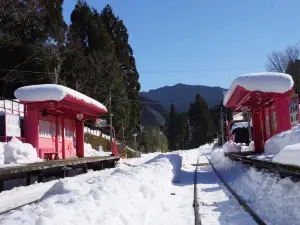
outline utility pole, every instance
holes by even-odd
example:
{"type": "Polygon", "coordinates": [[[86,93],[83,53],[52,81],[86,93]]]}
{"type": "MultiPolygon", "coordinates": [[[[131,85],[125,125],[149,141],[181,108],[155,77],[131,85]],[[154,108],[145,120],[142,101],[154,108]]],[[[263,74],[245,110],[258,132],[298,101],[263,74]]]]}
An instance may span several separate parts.
{"type": "Polygon", "coordinates": [[[57,70],[56,66],[54,70],[55,78],[55,84],[59,83],[58,82],[58,77],[57,70]]]}
{"type": "Polygon", "coordinates": [[[110,86],[109,97],[109,118],[110,122],[109,120],[110,126],[110,146],[111,152],[113,148],[112,147],[113,144],[112,139],[113,132],[112,131],[112,117],[113,115],[111,109],[111,102],[112,98],[111,93],[111,88],[110,86]]]}
{"type": "Polygon", "coordinates": [[[134,139],[134,146],[136,153],[136,157],[138,157],[137,145],[137,141],[136,138],[137,134],[136,133],[133,135],[134,139]]]}
{"type": "Polygon", "coordinates": [[[224,128],[223,113],[223,108],[221,105],[221,133],[222,137],[221,135],[222,145],[224,144],[224,128]]]}

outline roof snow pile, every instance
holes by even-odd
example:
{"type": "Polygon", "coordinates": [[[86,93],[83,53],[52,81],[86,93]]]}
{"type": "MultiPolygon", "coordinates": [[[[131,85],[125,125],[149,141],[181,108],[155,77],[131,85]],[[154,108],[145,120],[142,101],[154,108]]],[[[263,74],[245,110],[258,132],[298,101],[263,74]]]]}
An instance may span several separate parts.
{"type": "Polygon", "coordinates": [[[291,129],[291,130],[286,131],[273,136],[265,143],[265,152],[264,154],[268,155],[272,155],[272,161],[278,162],[280,163],[296,165],[300,166],[300,160],[299,162],[300,154],[300,124],[291,129]]]}
{"type": "Polygon", "coordinates": [[[84,156],[86,157],[101,156],[109,156],[113,153],[109,152],[105,152],[99,149],[98,151],[92,148],[91,144],[85,143],[84,144],[84,156]]]}
{"type": "Polygon", "coordinates": [[[231,128],[231,132],[236,129],[239,128],[248,128],[248,122],[236,122],[238,123],[234,123],[231,128]]]}
{"type": "Polygon", "coordinates": [[[136,225],[145,224],[158,224],[156,223],[149,223],[160,214],[165,214],[165,209],[159,207],[170,198],[170,194],[173,190],[173,186],[172,181],[177,171],[180,171],[181,163],[181,157],[177,154],[170,154],[158,157],[149,162],[135,167],[114,169],[110,176],[102,176],[102,171],[93,172],[94,175],[88,178],[85,176],[79,176],[74,179],[63,179],[56,182],[48,191],[41,200],[34,204],[30,204],[12,211],[6,214],[0,215],[1,225],[20,224],[25,225],[29,224],[74,225],[78,225],[87,224],[92,225],[101,224],[105,225],[124,224],[136,225]]]}
{"type": "Polygon", "coordinates": [[[104,105],[97,101],[83,94],[64,86],[55,84],[42,84],[38,85],[32,85],[19,88],[14,92],[15,97],[24,102],[33,102],[54,101],[60,101],[64,99],[68,95],[73,97],[84,102],[95,106],[99,108],[107,111],[106,107],[104,105]]]}
{"type": "Polygon", "coordinates": [[[256,73],[243,75],[238,77],[234,80],[226,94],[225,93],[223,104],[226,105],[231,96],[234,92],[237,87],[240,86],[249,91],[257,91],[273,93],[284,93],[288,91],[294,86],[294,82],[291,76],[283,73],[266,72],[264,73],[256,73]]]}
{"type": "Polygon", "coordinates": [[[1,143],[0,146],[0,154],[1,156],[2,145],[4,150],[4,164],[9,164],[28,163],[39,162],[43,160],[39,158],[38,158],[36,149],[30,144],[26,143],[22,143],[19,139],[15,138],[13,138],[7,143],[1,143]]]}

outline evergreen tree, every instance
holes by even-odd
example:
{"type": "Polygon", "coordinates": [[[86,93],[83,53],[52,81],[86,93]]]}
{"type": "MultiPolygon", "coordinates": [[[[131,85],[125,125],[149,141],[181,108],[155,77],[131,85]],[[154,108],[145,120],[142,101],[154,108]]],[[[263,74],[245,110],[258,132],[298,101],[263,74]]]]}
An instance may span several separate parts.
{"type": "Polygon", "coordinates": [[[139,94],[140,89],[140,85],[138,81],[139,75],[136,68],[135,59],[133,55],[133,51],[128,41],[129,38],[127,29],[122,20],[116,17],[110,5],[107,5],[103,10],[101,14],[102,19],[106,29],[112,40],[114,44],[115,50],[123,76],[123,81],[126,87],[127,96],[130,101],[129,114],[129,118],[125,121],[127,125],[128,130],[129,134],[136,126],[139,122],[141,118],[141,108],[137,102],[139,94]]]}
{"type": "Polygon", "coordinates": [[[294,61],[289,63],[285,72],[286,73],[292,76],[292,77],[294,81],[294,85],[295,91],[299,96],[300,92],[300,60],[296,60],[294,61]]]}
{"type": "Polygon", "coordinates": [[[209,114],[209,110],[207,104],[203,98],[202,99],[199,93],[198,93],[195,98],[195,102],[190,105],[190,109],[188,113],[192,131],[192,146],[195,147],[199,147],[199,146],[209,142],[213,139],[214,128],[213,127],[213,122],[209,114]]]}
{"type": "Polygon", "coordinates": [[[177,145],[177,149],[185,149],[187,148],[188,136],[188,113],[186,112],[182,113],[180,113],[177,115],[178,119],[178,134],[177,138],[178,142],[177,145]]]}
{"type": "Polygon", "coordinates": [[[1,4],[0,15],[0,68],[3,68],[0,72],[0,83],[2,90],[2,96],[7,97],[14,97],[13,93],[15,89],[21,86],[29,84],[49,83],[56,81],[57,75],[56,70],[60,62],[59,55],[60,47],[64,40],[66,27],[62,14],[62,0],[44,1],[45,0],[35,1],[2,0],[1,4]]]}
{"type": "MultiPolygon", "coordinates": [[[[101,16],[95,9],[91,9],[85,1],[79,1],[71,15],[71,23],[68,34],[67,50],[68,50],[65,62],[63,65],[63,71],[66,77],[66,81],[67,85],[75,89],[102,102],[109,96],[110,88],[113,96],[127,96],[127,92],[126,87],[123,82],[122,73],[119,66],[118,60],[115,54],[114,45],[103,24],[101,16]]],[[[129,118],[130,106],[128,101],[121,101],[117,98],[112,97],[112,104],[113,124],[117,132],[118,138],[122,138],[123,129],[127,130],[126,126],[124,127],[123,121],[129,118]]]]}
{"type": "Polygon", "coordinates": [[[174,104],[171,104],[169,116],[167,124],[167,134],[169,149],[172,151],[176,149],[177,145],[177,141],[178,127],[177,128],[178,122],[177,117],[174,104]]]}

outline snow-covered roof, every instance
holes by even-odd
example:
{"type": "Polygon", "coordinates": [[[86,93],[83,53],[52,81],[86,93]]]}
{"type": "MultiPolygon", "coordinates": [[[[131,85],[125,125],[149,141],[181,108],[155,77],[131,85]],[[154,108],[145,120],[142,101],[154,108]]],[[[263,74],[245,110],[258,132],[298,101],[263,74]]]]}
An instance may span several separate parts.
{"type": "Polygon", "coordinates": [[[235,121],[240,120],[244,120],[243,113],[241,112],[239,113],[237,113],[233,115],[233,120],[235,121]]]}
{"type": "MultiPolygon", "coordinates": [[[[236,122],[238,123],[234,123],[231,128],[231,132],[236,129],[239,128],[248,128],[248,122],[236,122]]],[[[251,127],[251,124],[250,125],[251,127]]]]}
{"type": "Polygon", "coordinates": [[[22,102],[33,102],[56,101],[61,101],[67,97],[68,96],[70,96],[77,99],[89,104],[93,105],[100,109],[107,111],[106,107],[104,105],[97,101],[81,93],[67,87],[61,85],[53,84],[42,84],[38,85],[35,85],[25,86],[17,89],[14,93],[15,97],[21,101],[22,102]]]}
{"type": "Polygon", "coordinates": [[[243,75],[236,78],[231,85],[224,97],[223,104],[226,105],[229,100],[237,87],[240,86],[247,90],[248,91],[258,91],[272,93],[284,93],[288,91],[294,86],[294,82],[291,76],[287,74],[281,73],[267,72],[263,72],[265,73],[256,73],[243,75]]]}

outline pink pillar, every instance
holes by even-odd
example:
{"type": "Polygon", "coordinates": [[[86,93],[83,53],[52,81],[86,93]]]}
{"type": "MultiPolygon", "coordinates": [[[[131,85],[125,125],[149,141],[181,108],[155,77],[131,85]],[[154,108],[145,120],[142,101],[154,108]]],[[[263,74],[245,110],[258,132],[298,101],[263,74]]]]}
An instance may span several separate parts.
{"type": "Polygon", "coordinates": [[[272,106],[269,106],[269,120],[270,132],[270,136],[271,138],[274,134],[275,133],[272,126],[272,106]]]}
{"type": "Polygon", "coordinates": [[[65,146],[65,134],[64,129],[65,131],[64,122],[64,118],[65,117],[61,116],[61,120],[62,134],[62,158],[65,159],[66,159],[65,146]]]}
{"type": "Polygon", "coordinates": [[[59,153],[59,125],[58,116],[55,116],[55,121],[56,127],[54,128],[56,128],[55,143],[55,150],[57,153],[58,155],[59,153]]]}
{"type": "Polygon", "coordinates": [[[84,157],[84,121],[77,121],[76,126],[76,148],[77,156],[80,157],[84,157]]]}
{"type": "Polygon", "coordinates": [[[254,151],[257,153],[260,153],[264,151],[264,147],[263,134],[261,128],[261,123],[260,119],[261,117],[261,113],[260,111],[254,112],[253,110],[252,114],[253,132],[254,149],[255,147],[254,151]]]}
{"type": "Polygon", "coordinates": [[[297,94],[296,99],[297,108],[298,116],[298,123],[300,123],[300,117],[299,104],[299,99],[297,94]]]}
{"type": "Polygon", "coordinates": [[[283,98],[276,98],[275,101],[276,118],[277,122],[277,133],[288,130],[291,128],[290,117],[289,106],[290,98],[286,97],[281,97],[283,98]]]}
{"type": "Polygon", "coordinates": [[[43,153],[39,151],[39,128],[38,111],[34,105],[26,105],[27,113],[26,111],[26,116],[24,119],[25,132],[26,142],[30,143],[36,149],[38,153],[40,158],[44,158],[43,153]]]}
{"type": "Polygon", "coordinates": [[[263,130],[264,143],[265,143],[267,139],[266,124],[266,120],[265,109],[263,106],[261,110],[262,110],[262,116],[263,130]]]}

